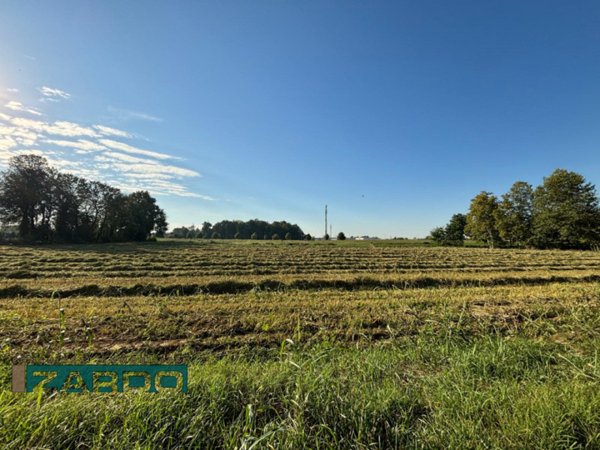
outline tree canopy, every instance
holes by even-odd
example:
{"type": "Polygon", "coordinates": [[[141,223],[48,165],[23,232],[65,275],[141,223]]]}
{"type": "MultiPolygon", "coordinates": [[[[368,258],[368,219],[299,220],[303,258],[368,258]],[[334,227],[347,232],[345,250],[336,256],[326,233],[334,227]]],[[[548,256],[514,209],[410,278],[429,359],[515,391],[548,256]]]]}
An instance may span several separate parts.
{"type": "Polygon", "coordinates": [[[145,191],[140,191],[125,195],[118,189],[103,183],[92,181],[66,173],[62,173],[50,166],[45,158],[36,155],[26,154],[11,158],[7,169],[0,176],[0,221],[4,226],[17,225],[20,239],[27,241],[52,242],[94,242],[139,241],[148,239],[153,232],[158,236],[163,236],[168,226],[164,211],[156,205],[156,200],[145,191]]]}
{"type": "Polygon", "coordinates": [[[499,236],[509,245],[522,247],[528,245],[531,241],[532,234],[533,202],[534,192],[532,187],[528,182],[518,181],[513,184],[508,192],[504,194],[496,212],[496,220],[499,236]]]}
{"type": "Polygon", "coordinates": [[[305,235],[301,228],[295,224],[291,224],[285,221],[277,221],[270,223],[257,219],[247,221],[235,220],[236,221],[226,220],[212,224],[208,222],[204,222],[201,229],[199,230],[193,226],[177,228],[171,233],[171,237],[180,238],[200,237],[203,238],[212,238],[216,235],[223,239],[272,239],[275,234],[278,239],[282,237],[287,240],[303,240],[305,235]]]}
{"type": "Polygon", "coordinates": [[[496,216],[498,208],[498,202],[496,197],[490,192],[483,191],[471,201],[470,209],[466,217],[466,223],[465,230],[466,234],[478,240],[484,241],[492,248],[496,246],[500,241],[496,220],[496,216]]]}
{"type": "Polygon", "coordinates": [[[543,184],[536,189],[533,201],[533,240],[538,247],[587,248],[600,242],[600,213],[597,196],[594,185],[585,181],[584,177],[579,174],[560,169],[556,169],[549,177],[544,178],[543,184]]]}
{"type": "MultiPolygon", "coordinates": [[[[585,180],[582,175],[562,169],[557,169],[549,176],[543,179],[543,184],[534,189],[528,182],[516,181],[500,201],[491,193],[483,191],[472,199],[463,232],[471,238],[482,241],[491,247],[501,245],[514,247],[561,248],[585,249],[600,245],[600,208],[595,186],[585,180]]],[[[431,231],[430,238],[443,245],[452,245],[451,230],[456,230],[456,237],[460,231],[460,214],[455,214],[446,228],[438,227],[431,231]]]]}

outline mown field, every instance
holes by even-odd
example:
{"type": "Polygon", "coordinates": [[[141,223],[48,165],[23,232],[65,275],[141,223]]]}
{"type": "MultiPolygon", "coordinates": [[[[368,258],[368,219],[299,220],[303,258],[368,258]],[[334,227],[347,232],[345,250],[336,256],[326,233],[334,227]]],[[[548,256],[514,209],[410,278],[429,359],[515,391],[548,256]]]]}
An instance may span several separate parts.
{"type": "Polygon", "coordinates": [[[0,448],[530,448],[600,448],[600,252],[411,247],[397,241],[351,242],[165,241],[155,243],[72,246],[0,246],[0,448]],[[13,394],[10,390],[10,368],[13,363],[189,363],[191,388],[188,394],[13,394]]]}

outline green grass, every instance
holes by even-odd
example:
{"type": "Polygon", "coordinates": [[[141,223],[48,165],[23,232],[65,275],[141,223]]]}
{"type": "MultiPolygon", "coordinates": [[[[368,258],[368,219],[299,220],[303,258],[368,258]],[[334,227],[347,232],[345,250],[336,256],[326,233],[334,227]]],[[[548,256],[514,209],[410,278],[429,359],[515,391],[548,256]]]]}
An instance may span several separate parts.
{"type": "Polygon", "coordinates": [[[418,338],[410,345],[381,349],[344,349],[323,345],[309,349],[287,349],[279,353],[259,356],[208,357],[191,365],[190,392],[185,395],[124,394],[120,395],[45,395],[38,404],[36,394],[0,394],[0,441],[4,448],[58,447],[133,448],[191,448],[336,448],[597,448],[600,444],[600,393],[598,386],[600,371],[597,358],[566,356],[561,346],[490,336],[468,342],[457,339],[418,338]]]}
{"type": "Polygon", "coordinates": [[[0,247],[1,296],[0,301],[0,448],[224,448],[229,449],[366,448],[600,448],[600,254],[593,252],[424,248],[395,245],[398,241],[366,243],[174,242],[163,243],[56,247],[0,247]],[[14,394],[10,392],[10,365],[14,363],[186,363],[190,365],[189,394],[14,394]],[[206,289],[212,282],[227,288],[220,291],[206,289]],[[252,270],[266,267],[272,273],[257,275],[252,270]],[[23,270],[22,279],[5,276],[23,270]]]}

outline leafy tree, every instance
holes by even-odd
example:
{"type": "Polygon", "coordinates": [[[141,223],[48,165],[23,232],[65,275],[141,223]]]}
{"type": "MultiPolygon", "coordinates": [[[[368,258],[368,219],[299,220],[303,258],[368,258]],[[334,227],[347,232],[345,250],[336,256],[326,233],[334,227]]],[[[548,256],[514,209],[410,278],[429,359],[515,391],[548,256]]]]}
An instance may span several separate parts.
{"type": "Polygon", "coordinates": [[[221,237],[220,233],[216,232],[213,232],[212,235],[212,239],[221,239],[221,237]]]}
{"type": "Polygon", "coordinates": [[[475,239],[483,241],[492,249],[500,243],[500,238],[496,224],[496,217],[498,206],[497,198],[490,192],[483,191],[472,199],[469,211],[466,218],[465,233],[475,239]]]}
{"type": "Polygon", "coordinates": [[[236,232],[234,236],[234,239],[241,239],[241,233],[237,232],[236,232]]]}
{"type": "Polygon", "coordinates": [[[329,234],[327,232],[324,237],[324,240],[329,240],[330,238],[329,234]]]}
{"type": "Polygon", "coordinates": [[[466,223],[466,215],[458,213],[453,215],[449,222],[446,226],[444,230],[444,236],[443,241],[445,245],[462,246],[464,243],[464,239],[466,223]]]}
{"type": "Polygon", "coordinates": [[[81,201],[79,185],[80,179],[74,175],[68,174],[57,174],[52,181],[53,194],[56,212],[55,210],[54,228],[56,240],[67,242],[77,241],[79,229],[80,216],[79,218],[81,201]]]}
{"type": "Polygon", "coordinates": [[[446,233],[444,228],[442,227],[435,227],[430,233],[430,238],[440,245],[445,245],[446,241],[446,233]]]}
{"type": "Polygon", "coordinates": [[[63,174],[50,167],[45,158],[34,155],[21,155],[10,160],[8,169],[0,179],[0,221],[6,224],[18,224],[19,234],[22,239],[31,240],[74,242],[94,242],[128,240],[146,240],[153,231],[158,235],[164,234],[168,224],[163,210],[156,205],[156,200],[144,191],[125,196],[117,189],[102,183],[90,181],[70,174],[63,174]]]}
{"type": "Polygon", "coordinates": [[[124,227],[126,213],[125,204],[126,197],[121,193],[119,189],[100,183],[98,183],[101,201],[99,211],[98,228],[96,232],[96,241],[101,242],[110,242],[119,240],[123,240],[122,234],[124,227]]]}
{"type": "Polygon", "coordinates": [[[292,234],[289,232],[288,231],[285,235],[284,239],[287,240],[292,240],[292,234]]]}
{"type": "Polygon", "coordinates": [[[337,236],[337,240],[346,240],[346,237],[344,233],[343,232],[339,232],[337,236]]]}
{"type": "Polygon", "coordinates": [[[209,222],[203,222],[201,230],[201,233],[204,238],[207,239],[212,235],[212,224],[209,222]]]}
{"type": "Polygon", "coordinates": [[[543,184],[535,190],[533,202],[533,239],[535,244],[540,247],[577,248],[587,248],[600,242],[600,214],[597,197],[594,185],[586,181],[582,175],[562,169],[557,169],[548,177],[544,178],[543,184]]]}
{"type": "Polygon", "coordinates": [[[155,228],[157,219],[165,215],[160,208],[156,205],[156,200],[146,191],[139,191],[133,193],[126,197],[125,201],[127,214],[125,218],[125,227],[123,231],[126,240],[142,241],[147,239],[155,228]]]}
{"type": "Polygon", "coordinates": [[[310,241],[312,240],[312,238],[311,234],[306,234],[305,236],[305,240],[310,241]]]}
{"type": "Polygon", "coordinates": [[[20,236],[25,239],[47,239],[54,206],[51,198],[52,190],[52,183],[55,173],[49,166],[45,158],[35,155],[20,155],[9,159],[8,168],[3,174],[0,184],[0,220],[7,224],[18,224],[20,236]]]}
{"type": "Polygon", "coordinates": [[[518,181],[513,184],[508,192],[502,196],[502,200],[499,204],[496,213],[496,222],[500,237],[512,246],[525,246],[530,242],[532,235],[533,203],[534,192],[532,186],[528,183],[522,181],[518,181]]]}
{"type": "Polygon", "coordinates": [[[271,236],[272,241],[273,240],[279,240],[280,238],[279,234],[275,233],[271,236]]]}
{"type": "Polygon", "coordinates": [[[253,240],[257,240],[258,238],[258,236],[256,232],[253,232],[251,236],[252,241],[253,240]]]}
{"type": "Polygon", "coordinates": [[[238,220],[233,221],[229,220],[221,221],[212,225],[206,222],[201,229],[204,236],[210,236],[206,234],[209,229],[211,233],[218,232],[223,239],[236,239],[239,232],[239,239],[247,239],[251,238],[252,234],[256,232],[257,238],[262,235],[266,239],[276,233],[280,236],[284,237],[289,235],[289,239],[296,240],[304,239],[304,233],[298,225],[289,223],[284,221],[269,223],[265,221],[256,219],[245,222],[238,220]]]}

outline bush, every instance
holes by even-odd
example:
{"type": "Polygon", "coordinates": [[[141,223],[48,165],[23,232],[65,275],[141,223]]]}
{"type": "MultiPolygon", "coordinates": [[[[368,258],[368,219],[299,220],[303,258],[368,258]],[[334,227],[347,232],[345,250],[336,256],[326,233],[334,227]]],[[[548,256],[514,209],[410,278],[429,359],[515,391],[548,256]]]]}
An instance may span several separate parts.
{"type": "Polygon", "coordinates": [[[252,233],[250,238],[253,240],[257,240],[258,238],[258,236],[256,232],[254,232],[252,233]]]}
{"type": "Polygon", "coordinates": [[[337,236],[337,240],[346,240],[346,237],[344,233],[343,232],[339,232],[337,236]]]}
{"type": "Polygon", "coordinates": [[[280,236],[276,233],[274,233],[271,238],[273,240],[279,240],[280,238],[280,236]]]}

